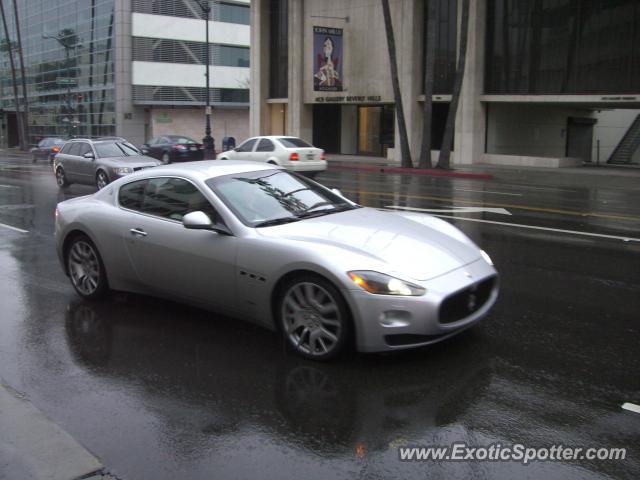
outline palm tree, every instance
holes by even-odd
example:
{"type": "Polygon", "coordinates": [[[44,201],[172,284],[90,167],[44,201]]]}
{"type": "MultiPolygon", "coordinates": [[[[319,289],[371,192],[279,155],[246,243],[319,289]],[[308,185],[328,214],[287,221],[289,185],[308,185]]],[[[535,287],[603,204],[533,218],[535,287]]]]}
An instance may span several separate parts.
{"type": "Polygon", "coordinates": [[[413,167],[409,145],[401,93],[399,83],[395,42],[389,4],[389,0],[381,0],[383,9],[386,36],[389,54],[391,76],[393,89],[397,120],[399,131],[400,141],[401,163],[402,167],[409,168],[413,167]]]}
{"type": "Polygon", "coordinates": [[[24,58],[22,46],[17,1],[13,0],[14,14],[14,19],[16,30],[18,52],[19,56],[21,77],[23,101],[23,106],[24,110],[23,115],[23,123],[25,142],[28,146],[30,136],[29,117],[29,110],[27,92],[26,79],[24,63],[24,58]]]}
{"type": "Polygon", "coordinates": [[[438,163],[437,168],[450,169],[450,157],[453,140],[453,135],[455,127],[455,122],[460,96],[464,74],[466,59],[468,36],[469,12],[469,0],[463,0],[461,19],[460,48],[458,62],[452,94],[451,102],[449,106],[441,150],[438,163]]]}
{"type": "Polygon", "coordinates": [[[26,150],[26,143],[24,133],[24,126],[22,116],[20,111],[18,90],[13,52],[16,44],[10,40],[5,13],[4,8],[3,1],[0,0],[0,15],[2,16],[2,20],[5,33],[5,38],[0,49],[8,54],[10,63],[14,95],[14,100],[16,112],[19,140],[21,150],[26,150]]]}
{"type": "Polygon", "coordinates": [[[432,126],[432,98],[434,86],[434,82],[436,30],[436,20],[438,13],[438,0],[425,0],[425,15],[427,19],[426,25],[427,29],[426,34],[425,57],[424,62],[424,96],[425,96],[423,108],[423,128],[422,141],[419,162],[419,168],[432,168],[431,155],[431,150],[432,140],[431,136],[432,126]]]}

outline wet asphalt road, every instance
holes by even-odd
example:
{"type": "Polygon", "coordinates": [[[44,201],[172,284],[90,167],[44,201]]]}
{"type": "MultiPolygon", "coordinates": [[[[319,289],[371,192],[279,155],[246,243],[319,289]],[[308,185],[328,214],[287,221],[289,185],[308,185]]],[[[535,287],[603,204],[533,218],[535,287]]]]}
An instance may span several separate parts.
{"type": "Polygon", "coordinates": [[[501,275],[501,297],[490,315],[475,328],[443,344],[399,355],[351,355],[331,365],[304,361],[288,353],[274,333],[238,321],[153,298],[119,294],[110,302],[95,304],[80,301],[58,265],[52,236],[55,202],[94,191],[91,187],[72,186],[66,194],[59,191],[47,165],[32,165],[22,157],[0,158],[0,223],[29,231],[25,234],[0,226],[0,377],[98,456],[110,471],[123,479],[286,478],[326,479],[331,478],[640,478],[640,414],[620,410],[622,402],[640,403],[640,242],[554,231],[560,229],[640,239],[640,188],[532,185],[521,179],[508,182],[383,175],[333,169],[318,179],[364,205],[451,209],[451,205],[505,208],[511,215],[490,212],[460,213],[458,217],[548,228],[544,230],[450,218],[492,257],[501,275]],[[446,445],[456,441],[476,445],[521,443],[530,446],[628,447],[625,461],[590,461],[530,464],[475,462],[400,463],[396,447],[406,445],[446,445]]]}

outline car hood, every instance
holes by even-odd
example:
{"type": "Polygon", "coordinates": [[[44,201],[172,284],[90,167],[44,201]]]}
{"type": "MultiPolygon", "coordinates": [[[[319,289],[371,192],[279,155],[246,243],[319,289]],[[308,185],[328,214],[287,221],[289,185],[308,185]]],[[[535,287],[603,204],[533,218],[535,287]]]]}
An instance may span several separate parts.
{"type": "Polygon", "coordinates": [[[303,220],[293,223],[257,229],[262,235],[338,247],[388,264],[388,270],[384,273],[393,273],[407,275],[417,280],[427,280],[443,274],[475,261],[481,257],[479,249],[461,232],[447,222],[428,215],[406,215],[402,213],[373,209],[367,207],[303,220]]]}

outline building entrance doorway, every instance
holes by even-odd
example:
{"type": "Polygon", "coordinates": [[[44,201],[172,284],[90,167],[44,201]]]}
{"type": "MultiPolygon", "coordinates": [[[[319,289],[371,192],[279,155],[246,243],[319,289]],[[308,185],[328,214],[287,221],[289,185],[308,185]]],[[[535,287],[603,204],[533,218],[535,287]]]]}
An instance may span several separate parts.
{"type": "Polygon", "coordinates": [[[568,122],[566,156],[569,157],[578,158],[585,162],[591,162],[593,134],[593,127],[597,119],[589,118],[585,118],[569,117],[568,122]]]}
{"type": "Polygon", "coordinates": [[[341,149],[341,105],[313,105],[313,145],[324,150],[328,153],[340,153],[341,149]]]}
{"type": "Polygon", "coordinates": [[[362,155],[381,156],[386,157],[388,148],[394,147],[394,109],[392,105],[383,105],[381,106],[358,106],[358,130],[357,153],[362,155]]]}

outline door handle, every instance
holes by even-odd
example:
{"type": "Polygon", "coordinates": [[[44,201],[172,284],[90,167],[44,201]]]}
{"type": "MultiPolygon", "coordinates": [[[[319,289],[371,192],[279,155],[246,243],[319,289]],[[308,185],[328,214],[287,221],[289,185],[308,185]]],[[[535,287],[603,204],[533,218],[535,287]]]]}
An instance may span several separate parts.
{"type": "Polygon", "coordinates": [[[132,228],[134,229],[130,229],[130,233],[133,235],[145,237],[147,234],[144,230],[137,228],[132,228]]]}

